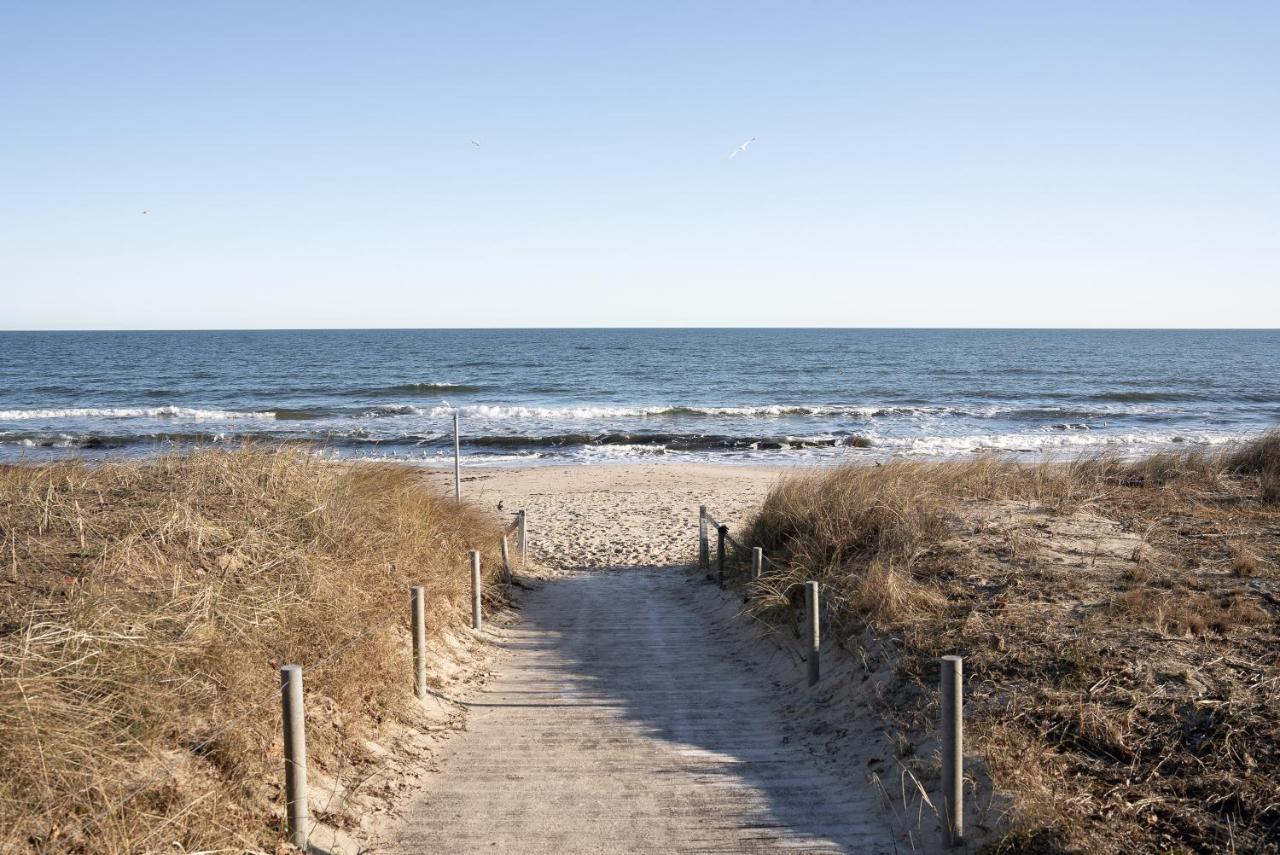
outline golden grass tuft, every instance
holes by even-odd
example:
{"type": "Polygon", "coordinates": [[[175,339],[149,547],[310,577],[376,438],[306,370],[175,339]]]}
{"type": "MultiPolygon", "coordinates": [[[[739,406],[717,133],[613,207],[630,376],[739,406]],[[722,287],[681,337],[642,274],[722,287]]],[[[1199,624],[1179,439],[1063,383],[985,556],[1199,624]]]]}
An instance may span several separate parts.
{"type": "Polygon", "coordinates": [[[898,568],[889,562],[877,560],[871,562],[855,582],[850,604],[874,626],[888,627],[903,624],[923,615],[937,615],[946,608],[946,599],[930,586],[923,584],[911,577],[909,573],[898,568]]]}
{"type": "Polygon", "coordinates": [[[1230,470],[1239,474],[1253,475],[1258,479],[1260,494],[1263,501],[1270,503],[1280,503],[1280,430],[1274,430],[1258,440],[1244,445],[1229,456],[1227,460],[1230,470]]]}
{"type": "Polygon", "coordinates": [[[483,548],[488,568],[496,567],[498,524],[484,514],[437,495],[408,467],[325,463],[301,451],[247,449],[91,465],[82,463],[0,467],[0,551],[5,556],[0,617],[0,850],[91,852],[273,848],[281,833],[278,667],[291,662],[303,664],[308,696],[309,749],[313,768],[336,779],[350,778],[370,758],[363,741],[385,721],[408,713],[407,586],[427,584],[432,631],[461,625],[466,610],[466,549],[483,548]]]}

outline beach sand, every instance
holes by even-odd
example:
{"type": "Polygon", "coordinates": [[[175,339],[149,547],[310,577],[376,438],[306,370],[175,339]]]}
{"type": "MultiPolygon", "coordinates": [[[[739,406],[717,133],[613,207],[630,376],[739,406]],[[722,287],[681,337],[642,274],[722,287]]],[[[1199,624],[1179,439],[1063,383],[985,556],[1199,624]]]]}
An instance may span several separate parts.
{"type": "MultiPolygon", "coordinates": [[[[504,514],[526,509],[532,558],[552,568],[575,570],[607,567],[662,566],[692,562],[696,558],[698,509],[704,503],[711,514],[736,531],[778,478],[796,470],[792,467],[731,466],[711,464],[620,464],[496,469],[463,469],[462,497],[493,509],[501,500],[504,514]]],[[[432,481],[452,487],[452,473],[432,473],[432,481]]]]}

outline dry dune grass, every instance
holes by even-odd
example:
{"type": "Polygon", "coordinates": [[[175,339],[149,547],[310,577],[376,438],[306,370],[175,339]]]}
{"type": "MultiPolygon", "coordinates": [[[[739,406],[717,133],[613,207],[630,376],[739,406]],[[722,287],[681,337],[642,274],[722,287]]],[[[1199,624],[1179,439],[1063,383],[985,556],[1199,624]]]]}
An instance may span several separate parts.
{"type": "Polygon", "coordinates": [[[1001,795],[990,805],[1005,816],[983,819],[994,851],[1113,852],[1280,851],[1280,663],[1276,622],[1280,602],[1280,433],[1244,446],[1221,454],[1164,454],[1137,462],[1103,459],[1029,466],[992,458],[961,462],[897,462],[792,476],[773,489],[743,536],[780,564],[755,584],[750,609],[774,624],[794,619],[796,582],[819,578],[839,642],[861,654],[871,676],[884,667],[883,712],[901,749],[900,761],[916,775],[937,775],[929,737],[936,714],[937,657],[948,652],[966,656],[970,748],[984,759],[974,779],[990,780],[1001,795]]]}
{"type": "Polygon", "coordinates": [[[300,451],[246,449],[129,462],[0,467],[0,542],[4,554],[0,609],[0,850],[89,852],[273,848],[282,834],[281,749],[278,701],[278,665],[302,663],[308,692],[309,750],[313,767],[333,777],[356,773],[368,757],[364,739],[408,708],[407,586],[426,583],[433,632],[465,621],[466,549],[483,548],[486,568],[497,567],[498,522],[429,491],[409,468],[323,463],[300,451]]]}

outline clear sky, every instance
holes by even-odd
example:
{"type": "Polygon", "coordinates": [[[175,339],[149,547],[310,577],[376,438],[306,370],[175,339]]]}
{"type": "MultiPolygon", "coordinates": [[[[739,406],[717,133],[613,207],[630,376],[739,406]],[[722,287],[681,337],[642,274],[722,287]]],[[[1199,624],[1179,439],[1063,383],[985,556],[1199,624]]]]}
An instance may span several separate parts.
{"type": "Polygon", "coordinates": [[[58,2],[4,3],[0,23],[0,329],[97,328],[546,326],[1280,326],[1280,3],[1270,2],[548,2],[58,2]]]}

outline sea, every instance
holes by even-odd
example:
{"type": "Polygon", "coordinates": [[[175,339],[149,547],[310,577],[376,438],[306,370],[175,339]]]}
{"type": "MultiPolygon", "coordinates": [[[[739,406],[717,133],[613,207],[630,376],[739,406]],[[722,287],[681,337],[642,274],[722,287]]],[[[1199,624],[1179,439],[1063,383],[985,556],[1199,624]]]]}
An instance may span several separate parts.
{"type": "Polygon", "coordinates": [[[319,454],[452,465],[454,414],[467,466],[690,461],[787,465],[1005,454],[1028,460],[1108,451],[1128,456],[1166,449],[1206,448],[1257,435],[1280,423],[1280,330],[531,329],[527,330],[432,330],[0,332],[0,462],[141,455],[254,441],[306,443],[319,454]]]}

